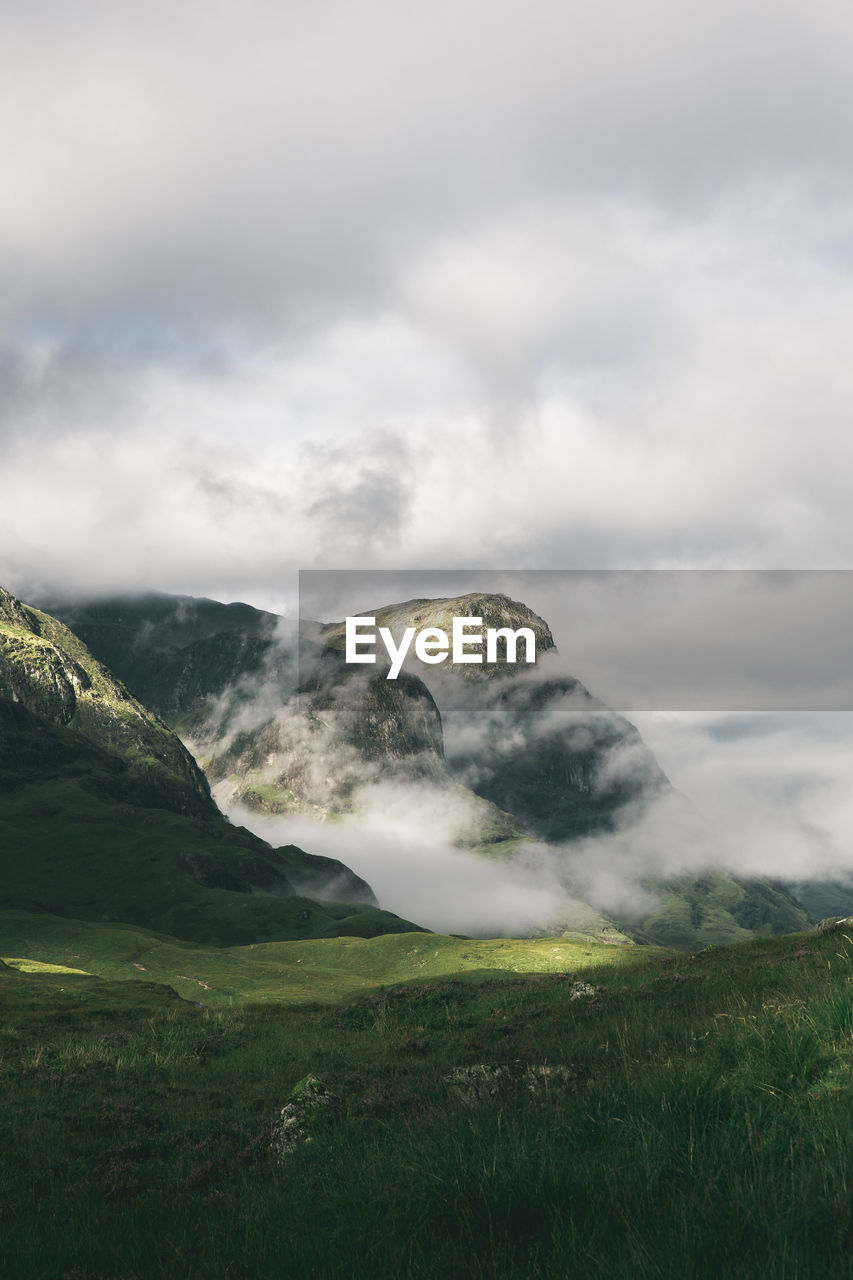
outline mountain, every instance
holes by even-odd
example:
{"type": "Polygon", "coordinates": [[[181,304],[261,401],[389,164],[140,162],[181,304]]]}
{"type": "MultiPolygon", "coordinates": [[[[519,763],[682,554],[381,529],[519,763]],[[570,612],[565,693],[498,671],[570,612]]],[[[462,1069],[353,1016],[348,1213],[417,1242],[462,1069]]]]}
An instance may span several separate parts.
{"type": "Polygon", "coordinates": [[[442,781],[447,777],[440,716],[432,695],[419,678],[403,674],[397,681],[387,681],[382,673],[353,672],[335,651],[321,650],[302,683],[275,708],[269,707],[266,691],[245,708],[243,729],[238,721],[219,725],[218,733],[209,726],[204,732],[207,741],[215,737],[204,767],[223,805],[241,804],[264,813],[305,812],[320,818],[335,817],[351,812],[354,792],[378,777],[442,781]]]}
{"type": "MultiPolygon", "coordinates": [[[[450,662],[426,675],[422,667],[388,682],[383,666],[353,669],[343,662],[344,624],[285,626],[283,620],[241,604],[224,605],[182,597],[144,596],[56,606],[64,620],[143,699],[186,738],[224,805],[242,804],[261,813],[306,812],[322,818],[349,812],[356,788],[380,777],[419,777],[464,787],[483,802],[477,806],[482,830],[463,842],[476,845],[516,840],[525,834],[556,841],[607,828],[615,811],[665,779],[633,727],[592,698],[577,679],[525,682],[500,653],[496,664],[461,665],[450,662]],[[601,765],[620,743],[643,759],[642,777],[600,782],[601,765]],[[510,753],[505,748],[507,723],[521,746],[510,753]],[[472,721],[480,727],[475,751],[468,749],[472,721]],[[453,677],[461,677],[461,695],[452,696],[453,677]],[[434,695],[442,689],[442,712],[434,695]]],[[[480,616],[485,627],[530,627],[536,636],[538,666],[557,652],[547,623],[526,606],[506,596],[478,594],[438,600],[418,599],[365,611],[397,635],[407,626],[450,628],[452,616],[480,616]]]]}
{"type": "MultiPolygon", "coordinates": [[[[494,663],[459,663],[449,660],[431,668],[414,661],[407,678],[429,686],[440,724],[447,775],[511,820],[516,834],[556,843],[612,829],[625,807],[647,801],[670,784],[634,726],[593,697],[578,679],[560,673],[556,648],[548,623],[523,604],[503,595],[476,594],[436,600],[419,599],[366,611],[398,639],[406,628],[437,628],[449,634],[453,617],[480,617],[484,628],[529,628],[536,638],[536,661],[530,665],[508,661],[504,642],[494,663]]],[[[335,654],[343,648],[344,623],[323,627],[321,639],[335,654]]],[[[337,692],[338,707],[348,704],[347,686],[341,679],[337,692]]],[[[388,685],[381,666],[373,680],[388,685]]],[[[362,677],[349,668],[349,681],[355,684],[362,677]]]]}
{"type": "Polygon", "coordinates": [[[0,588],[0,698],[25,709],[38,721],[60,728],[72,728],[75,737],[100,750],[121,765],[121,780],[111,784],[107,777],[102,778],[102,791],[140,804],[167,807],[188,816],[211,820],[217,815],[205,777],[176,736],[125,689],[66,626],[50,616],[20,603],[6,591],[0,588]]]}
{"type": "MultiPolygon", "coordinates": [[[[180,732],[202,766],[218,800],[226,809],[239,804],[259,814],[305,813],[321,820],[348,818],[379,783],[420,787],[437,815],[457,814],[454,843],[494,857],[511,857],[524,842],[539,842],[572,900],[587,896],[577,868],[577,843],[624,832],[660,800],[685,807],[634,726],[594,697],[563,665],[548,624],[527,606],[502,594],[475,593],[454,598],[410,600],[363,610],[399,640],[406,627],[452,629],[452,617],[482,617],[484,627],[530,628],[536,640],[536,663],[511,663],[500,646],[494,663],[430,665],[408,660],[397,680],[386,680],[387,664],[353,667],[343,661],[345,623],[302,622],[298,626],[246,606],[161,596],[112,599],[59,607],[60,613],[101,657],[109,656],[118,673],[180,732]]],[[[612,933],[614,925],[641,940],[679,946],[706,945],[806,927],[809,915],[783,886],[761,879],[740,879],[720,873],[646,880],[637,870],[637,894],[624,894],[627,905],[603,915],[586,905],[584,921],[543,921],[543,925],[612,933]]]]}
{"type": "Polygon", "coordinates": [[[62,622],[0,591],[0,907],[138,924],[192,940],[223,946],[260,940],[352,934],[367,936],[417,927],[379,909],[368,885],[337,860],[312,856],[293,846],[275,849],[249,831],[231,825],[213,802],[206,778],[187,749],[163,721],[146,709],[62,622]]]}
{"type": "MultiPolygon", "coordinates": [[[[187,741],[224,806],[240,804],[261,814],[300,812],[323,819],[351,812],[353,792],[367,781],[383,776],[426,778],[448,783],[440,714],[430,691],[416,675],[386,682],[383,670],[354,672],[344,665],[334,629],[304,621],[298,626],[247,605],[153,594],[78,602],[54,601],[50,607],[132,691],[187,741]]],[[[481,818],[468,843],[478,843],[481,831],[513,839],[521,834],[513,820],[484,802],[478,806],[481,818]]],[[[382,612],[382,624],[394,622],[389,612],[382,612]]]]}
{"type": "Polygon", "coordinates": [[[239,603],[225,605],[211,600],[151,593],[79,602],[55,599],[44,604],[144,703],[183,735],[202,730],[212,719],[221,726],[254,689],[269,688],[271,698],[282,699],[296,687],[296,632],[282,617],[239,603]]]}
{"type": "MultiPolygon", "coordinates": [[[[484,629],[529,629],[534,634],[537,659],[556,649],[549,625],[523,603],[512,600],[503,593],[470,593],[463,596],[433,599],[421,598],[361,611],[360,616],[375,616],[375,626],[389,628],[397,641],[406,628],[423,629],[436,628],[450,635],[454,617],[480,618],[484,629]]],[[[455,661],[451,654],[442,665],[442,671],[452,671],[468,680],[488,679],[498,675],[512,674],[517,670],[507,659],[506,639],[498,637],[496,662],[467,663],[455,661]]],[[[324,646],[341,653],[345,646],[345,622],[327,624],[319,629],[318,637],[324,646]]]]}

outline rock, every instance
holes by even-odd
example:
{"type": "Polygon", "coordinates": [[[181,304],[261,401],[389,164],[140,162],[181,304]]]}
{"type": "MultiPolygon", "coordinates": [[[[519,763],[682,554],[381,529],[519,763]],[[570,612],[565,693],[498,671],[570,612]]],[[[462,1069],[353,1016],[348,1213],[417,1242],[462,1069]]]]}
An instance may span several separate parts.
{"type": "Polygon", "coordinates": [[[339,1120],[343,1111],[343,1101],[335,1094],[314,1074],[309,1073],[294,1086],[287,1104],[282,1108],[272,1133],[271,1148],[275,1157],[280,1159],[312,1141],[316,1131],[339,1120]]]}
{"type": "Polygon", "coordinates": [[[513,1091],[539,1096],[556,1086],[566,1086],[577,1079],[578,1073],[576,1069],[564,1064],[530,1064],[518,1060],[508,1064],[491,1064],[485,1063],[456,1068],[443,1078],[453,1092],[465,1103],[472,1106],[494,1100],[513,1091]]]}
{"type": "Polygon", "coordinates": [[[589,984],[583,981],[575,981],[572,985],[569,997],[570,1000],[582,999],[595,997],[596,993],[596,989],[589,984]]]}
{"type": "Polygon", "coordinates": [[[845,917],[832,916],[821,920],[817,926],[817,932],[822,933],[835,931],[839,931],[843,929],[853,929],[853,917],[849,916],[845,917]]]}

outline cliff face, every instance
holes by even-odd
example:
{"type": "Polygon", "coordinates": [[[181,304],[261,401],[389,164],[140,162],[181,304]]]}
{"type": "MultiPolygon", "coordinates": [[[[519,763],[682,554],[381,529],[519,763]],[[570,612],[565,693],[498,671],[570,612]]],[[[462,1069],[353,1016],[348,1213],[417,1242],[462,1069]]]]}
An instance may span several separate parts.
{"type": "Polygon", "coordinates": [[[475,793],[514,815],[525,831],[537,839],[556,843],[610,829],[626,806],[648,802],[669,789],[669,781],[634,726],[593,698],[579,681],[563,677],[524,678],[486,682],[448,691],[443,701],[446,749],[451,772],[475,793]]]}
{"type": "Polygon", "coordinates": [[[420,679],[405,674],[392,683],[381,674],[347,668],[337,651],[320,650],[311,666],[311,674],[269,716],[269,707],[259,706],[261,721],[231,735],[226,731],[213,748],[205,766],[223,804],[240,803],[263,813],[298,811],[324,817],[348,813],[357,788],[381,777],[445,779],[446,774],[440,713],[430,693],[420,679]]]}

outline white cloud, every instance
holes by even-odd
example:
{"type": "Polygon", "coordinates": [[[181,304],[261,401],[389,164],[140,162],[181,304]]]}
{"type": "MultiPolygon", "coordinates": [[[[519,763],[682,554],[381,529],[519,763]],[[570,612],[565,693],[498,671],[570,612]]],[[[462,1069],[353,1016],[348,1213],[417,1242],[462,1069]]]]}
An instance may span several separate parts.
{"type": "Polygon", "coordinates": [[[248,578],[270,592],[295,567],[319,564],[670,564],[845,565],[853,550],[845,477],[853,461],[847,428],[853,376],[841,347],[853,324],[853,279],[827,256],[853,225],[803,198],[779,209],[756,188],[748,201],[723,204],[701,217],[664,218],[644,204],[583,201],[505,210],[462,236],[433,236],[399,266],[381,311],[362,311],[248,350],[224,339],[215,361],[192,350],[129,355],[83,337],[74,343],[12,335],[3,465],[5,545],[12,577],[54,575],[80,585],[190,587],[248,578]],[[11,545],[26,529],[29,551],[11,545]]]}
{"type": "Polygon", "coordinates": [[[375,0],[366,5],[182,4],[67,6],[42,0],[5,13],[0,108],[6,117],[0,209],[1,573],[11,581],[232,591],[264,603],[280,596],[282,579],[301,565],[848,564],[853,548],[846,487],[852,378],[845,343],[853,318],[853,243],[846,131],[853,94],[844,56],[853,20],[839,4],[679,4],[439,3],[426,10],[375,0]]]}

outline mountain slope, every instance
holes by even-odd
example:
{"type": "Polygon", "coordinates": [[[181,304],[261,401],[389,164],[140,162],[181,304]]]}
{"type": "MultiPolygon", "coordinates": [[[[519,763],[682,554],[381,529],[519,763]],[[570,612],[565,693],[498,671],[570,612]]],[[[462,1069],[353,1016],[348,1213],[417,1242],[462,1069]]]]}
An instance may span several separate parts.
{"type": "Polygon", "coordinates": [[[105,665],[129,687],[137,698],[181,733],[194,733],[215,716],[220,727],[228,717],[229,705],[223,705],[223,697],[233,690],[241,702],[250,688],[268,684],[277,700],[295,688],[295,628],[289,636],[285,619],[240,603],[226,605],[206,599],[151,593],[78,602],[56,601],[47,603],[50,612],[61,619],[105,665]]]}
{"type": "Polygon", "coordinates": [[[346,932],[364,936],[416,927],[378,909],[370,887],[335,859],[315,858],[292,846],[276,851],[253,833],[231,826],[214,805],[204,776],[174,733],[133,698],[61,623],[4,592],[0,596],[0,905],[88,918],[127,921],[216,945],[280,938],[322,936],[346,932]]]}
{"type": "Polygon", "coordinates": [[[43,723],[70,730],[76,737],[103,750],[121,765],[121,790],[123,797],[145,805],[168,808],[197,818],[212,819],[217,815],[205,777],[190,754],[167,726],[138,702],[60,621],[21,603],[0,587],[0,697],[29,711],[43,723]]]}

